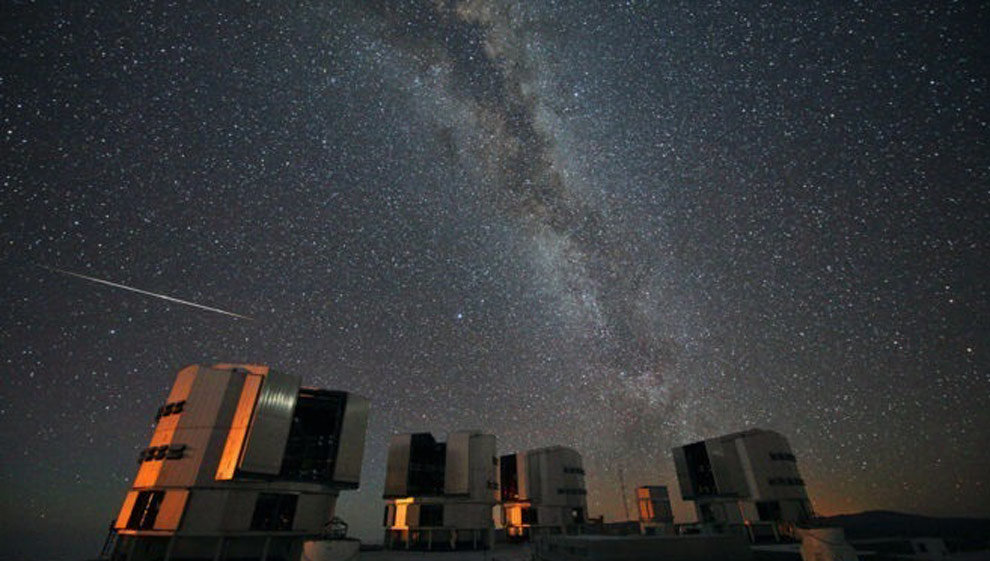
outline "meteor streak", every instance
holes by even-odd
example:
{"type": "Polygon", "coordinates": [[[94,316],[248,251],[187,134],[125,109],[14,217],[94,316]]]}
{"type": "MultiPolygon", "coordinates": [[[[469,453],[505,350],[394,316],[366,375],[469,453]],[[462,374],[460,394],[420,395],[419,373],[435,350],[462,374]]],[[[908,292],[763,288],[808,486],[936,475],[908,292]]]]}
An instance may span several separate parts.
{"type": "Polygon", "coordinates": [[[189,306],[246,320],[253,320],[250,317],[216,308],[172,297],[167,295],[155,293],[121,284],[61,269],[42,266],[41,267],[50,271],[75,277],[113,287],[119,288],[137,293],[162,299],[168,301],[189,306]]]}

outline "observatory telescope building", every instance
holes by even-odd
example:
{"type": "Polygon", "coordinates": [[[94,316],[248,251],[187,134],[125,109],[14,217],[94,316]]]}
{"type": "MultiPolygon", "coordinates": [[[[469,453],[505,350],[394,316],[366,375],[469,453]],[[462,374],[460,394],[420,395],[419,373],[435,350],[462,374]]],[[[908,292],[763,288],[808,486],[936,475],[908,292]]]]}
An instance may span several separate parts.
{"type": "Polygon", "coordinates": [[[578,527],[586,521],[587,511],[587,501],[582,456],[575,450],[561,446],[551,446],[503,456],[499,460],[500,494],[502,509],[502,521],[508,540],[527,539],[538,534],[559,534],[576,533],[578,527]]]}
{"type": "Polygon", "coordinates": [[[694,501],[699,522],[715,531],[722,531],[732,527],[745,527],[752,539],[758,539],[757,532],[768,531],[776,537],[780,523],[795,523],[804,521],[812,515],[811,505],[793,453],[786,438],[780,434],[769,430],[754,429],[693,443],[673,449],[674,462],[683,499],[694,501]]]}
{"type": "Polygon", "coordinates": [[[644,535],[654,535],[673,534],[673,515],[667,487],[663,486],[639,486],[637,490],[637,503],[640,527],[640,533],[644,535]]]}
{"type": "Polygon", "coordinates": [[[446,442],[439,442],[429,433],[405,434],[393,436],[389,446],[384,497],[386,501],[384,520],[386,547],[396,549],[460,550],[465,549],[490,549],[494,539],[493,509],[496,504],[496,436],[475,431],[461,431],[449,434],[446,442]]]}
{"type": "Polygon", "coordinates": [[[278,372],[261,365],[219,364],[212,366],[189,366],[180,370],[164,405],[159,408],[151,441],[138,457],[138,473],[115,522],[117,536],[110,558],[119,561],[226,559],[294,560],[300,557],[305,540],[319,537],[333,516],[339,491],[358,488],[369,405],[368,400],[352,393],[302,387],[298,376],[278,372]]]}

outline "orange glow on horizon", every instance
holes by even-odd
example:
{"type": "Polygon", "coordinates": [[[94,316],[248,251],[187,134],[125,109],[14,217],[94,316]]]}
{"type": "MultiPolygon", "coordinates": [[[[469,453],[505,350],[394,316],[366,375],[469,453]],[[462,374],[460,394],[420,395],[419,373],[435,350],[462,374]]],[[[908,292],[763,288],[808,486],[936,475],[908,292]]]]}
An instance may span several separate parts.
{"type": "Polygon", "coordinates": [[[834,495],[817,494],[812,503],[816,515],[821,516],[832,516],[866,511],[871,509],[871,507],[864,505],[854,497],[848,496],[845,497],[834,495]]]}

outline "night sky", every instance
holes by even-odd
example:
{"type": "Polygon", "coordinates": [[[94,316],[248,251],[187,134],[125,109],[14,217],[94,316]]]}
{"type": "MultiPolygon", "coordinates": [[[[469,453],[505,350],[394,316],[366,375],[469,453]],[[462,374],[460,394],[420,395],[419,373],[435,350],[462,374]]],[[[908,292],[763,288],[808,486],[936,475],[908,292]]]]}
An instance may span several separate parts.
{"type": "MultiPolygon", "coordinates": [[[[924,514],[990,516],[990,233],[990,137],[988,96],[990,7],[985,2],[780,3],[629,2],[606,7],[587,2],[381,2],[341,5],[117,5],[5,2],[0,11],[0,365],[0,540],[3,559],[94,557],[136,469],[135,458],[150,436],[154,413],[182,365],[220,361],[261,363],[302,376],[304,383],[360,393],[373,401],[360,491],[343,494],[337,510],[360,538],[379,539],[387,440],[392,433],[477,428],[497,434],[500,453],[554,444],[573,446],[585,456],[590,514],[622,519],[619,468],[628,485],[676,484],[670,447],[751,427],[775,429],[790,439],[816,510],[824,515],[884,508],[924,514]],[[44,268],[62,268],[252,317],[244,320],[101,285],[44,268]]],[[[675,507],[681,522],[694,515],[678,498],[675,507]]]]}

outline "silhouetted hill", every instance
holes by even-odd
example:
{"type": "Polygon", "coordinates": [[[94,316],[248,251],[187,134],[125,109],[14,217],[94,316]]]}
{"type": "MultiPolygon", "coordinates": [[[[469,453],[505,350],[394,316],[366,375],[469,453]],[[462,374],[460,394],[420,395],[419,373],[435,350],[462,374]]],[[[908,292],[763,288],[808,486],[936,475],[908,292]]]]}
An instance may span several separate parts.
{"type": "Polygon", "coordinates": [[[941,518],[887,511],[869,511],[860,513],[827,517],[820,519],[823,524],[843,527],[849,540],[900,536],[909,537],[939,537],[952,542],[987,543],[990,539],[990,519],[980,518],[941,518]]]}

